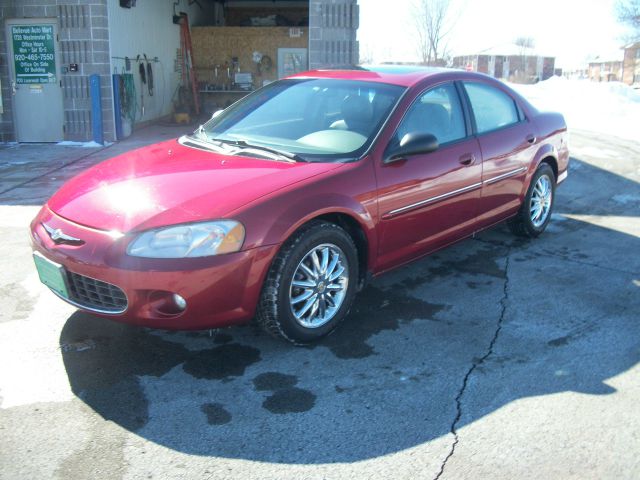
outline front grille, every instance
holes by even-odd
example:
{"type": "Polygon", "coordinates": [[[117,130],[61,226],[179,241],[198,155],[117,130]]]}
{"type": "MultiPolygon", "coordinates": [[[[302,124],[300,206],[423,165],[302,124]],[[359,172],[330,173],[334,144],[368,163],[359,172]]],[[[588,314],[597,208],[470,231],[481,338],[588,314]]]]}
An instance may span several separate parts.
{"type": "Polygon", "coordinates": [[[71,272],[67,272],[69,288],[70,299],[82,307],[98,311],[110,313],[120,313],[126,310],[127,306],[127,299],[125,293],[117,286],[88,277],[71,272]]]}

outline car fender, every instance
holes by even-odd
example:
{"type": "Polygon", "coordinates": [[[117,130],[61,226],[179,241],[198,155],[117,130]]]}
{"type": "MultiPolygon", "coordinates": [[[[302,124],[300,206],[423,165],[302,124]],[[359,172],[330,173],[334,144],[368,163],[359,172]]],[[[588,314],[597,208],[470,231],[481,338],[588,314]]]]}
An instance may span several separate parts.
{"type": "Polygon", "coordinates": [[[375,253],[377,249],[377,240],[375,222],[371,213],[362,204],[351,197],[339,194],[319,194],[305,198],[305,202],[292,203],[287,210],[282,212],[281,217],[286,222],[275,222],[266,234],[265,244],[282,243],[292,236],[302,226],[316,218],[332,214],[339,214],[346,215],[355,220],[365,235],[368,246],[367,256],[370,260],[375,258],[375,253]]]}
{"type": "Polygon", "coordinates": [[[375,210],[375,198],[367,207],[355,199],[347,195],[320,193],[304,196],[301,201],[300,195],[292,192],[288,195],[281,196],[276,200],[260,204],[236,217],[239,221],[256,226],[256,219],[270,219],[259,223],[262,227],[255,231],[248,231],[243,249],[254,248],[270,245],[279,245],[283,243],[305,224],[316,218],[332,214],[341,214],[349,217],[356,222],[363,232],[368,243],[367,256],[369,263],[374,259],[377,248],[377,238],[374,218],[375,210]],[[254,221],[249,221],[249,216],[254,221]]]}
{"type": "Polygon", "coordinates": [[[523,188],[520,196],[523,200],[532,178],[539,166],[545,158],[552,157],[558,164],[558,153],[556,147],[549,143],[542,143],[539,147],[533,157],[526,174],[525,180],[523,183],[523,188]]]}
{"type": "Polygon", "coordinates": [[[271,194],[235,212],[230,212],[229,216],[243,223],[247,228],[243,249],[282,244],[305,224],[316,218],[333,214],[346,215],[358,225],[363,232],[368,245],[367,256],[370,264],[375,258],[378,246],[376,224],[377,210],[376,181],[372,162],[365,160],[343,165],[338,169],[271,194]]]}
{"type": "MultiPolygon", "coordinates": [[[[567,126],[563,115],[556,112],[541,112],[534,119],[536,125],[539,132],[539,140],[540,144],[550,144],[553,148],[553,152],[548,156],[553,156],[557,165],[557,169],[559,174],[565,171],[568,167],[569,160],[568,139],[567,126]]],[[[541,161],[544,157],[537,157],[541,161]]]]}
{"type": "Polygon", "coordinates": [[[290,209],[286,212],[290,219],[298,218],[286,230],[280,231],[276,228],[272,229],[268,238],[274,238],[279,237],[284,241],[289,238],[302,226],[316,218],[332,214],[340,214],[345,215],[356,221],[359,226],[364,233],[369,247],[369,259],[376,252],[377,242],[375,222],[371,213],[360,203],[351,197],[339,194],[326,194],[307,198],[308,203],[315,206],[310,208],[309,205],[291,205],[290,209]]]}

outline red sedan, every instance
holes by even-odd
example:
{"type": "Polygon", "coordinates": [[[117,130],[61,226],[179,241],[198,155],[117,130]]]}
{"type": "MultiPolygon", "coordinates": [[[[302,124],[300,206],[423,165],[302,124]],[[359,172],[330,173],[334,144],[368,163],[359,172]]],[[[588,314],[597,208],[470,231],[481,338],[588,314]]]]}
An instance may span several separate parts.
{"type": "Polygon", "coordinates": [[[441,69],[387,67],[370,69],[307,72],[263,87],[215,116],[193,134],[121,155],[87,170],[64,185],[41,210],[30,226],[34,257],[41,280],[58,296],[79,308],[125,322],[165,329],[206,329],[256,320],[269,332],[295,343],[307,343],[331,332],[347,315],[356,294],[368,279],[506,220],[516,234],[535,237],[544,231],[550,219],[556,186],[566,178],[569,159],[566,124],[560,113],[542,113],[501,82],[481,74],[441,69]]]}

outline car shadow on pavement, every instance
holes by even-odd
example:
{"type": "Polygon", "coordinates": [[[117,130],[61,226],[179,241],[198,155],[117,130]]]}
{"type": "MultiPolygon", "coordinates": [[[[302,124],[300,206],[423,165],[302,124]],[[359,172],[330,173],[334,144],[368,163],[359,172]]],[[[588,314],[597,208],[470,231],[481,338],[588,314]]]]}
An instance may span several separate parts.
{"type": "Polygon", "coordinates": [[[640,331],[636,316],[640,306],[640,263],[628,253],[640,251],[639,234],[609,226],[607,216],[633,217],[638,183],[575,160],[569,182],[558,191],[556,213],[548,231],[534,242],[513,238],[503,225],[376,279],[359,296],[350,315],[335,333],[315,346],[296,348],[268,337],[252,325],[208,332],[165,332],[133,327],[76,311],[66,322],[59,340],[71,390],[98,414],[151,442],[188,454],[295,464],[350,462],[373,458],[418,446],[475,422],[518,399],[568,392],[602,395],[616,394],[610,380],[640,362],[640,331]],[[594,201],[581,194],[585,182],[606,182],[598,209],[588,208],[594,201]],[[626,192],[622,201],[613,200],[607,192],[626,192]]]}

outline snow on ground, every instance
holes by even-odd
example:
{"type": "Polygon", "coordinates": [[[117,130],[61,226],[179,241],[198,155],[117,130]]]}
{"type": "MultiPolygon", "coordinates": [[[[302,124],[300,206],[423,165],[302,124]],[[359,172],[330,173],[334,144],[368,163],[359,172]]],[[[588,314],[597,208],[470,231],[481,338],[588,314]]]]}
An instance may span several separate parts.
{"type": "Polygon", "coordinates": [[[72,146],[86,148],[100,148],[111,145],[111,143],[107,142],[100,144],[94,141],[85,142],[67,141],[61,141],[55,145],[62,146],[72,146]]]}
{"type": "Polygon", "coordinates": [[[509,84],[512,88],[522,94],[537,108],[541,110],[548,110],[561,112],[565,117],[569,128],[592,131],[616,136],[633,140],[640,141],[640,90],[635,90],[621,82],[604,82],[600,83],[587,80],[571,80],[559,77],[553,77],[548,80],[532,85],[509,84]]]}

